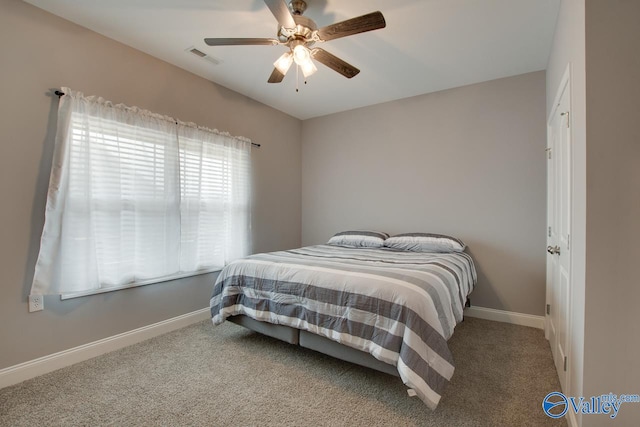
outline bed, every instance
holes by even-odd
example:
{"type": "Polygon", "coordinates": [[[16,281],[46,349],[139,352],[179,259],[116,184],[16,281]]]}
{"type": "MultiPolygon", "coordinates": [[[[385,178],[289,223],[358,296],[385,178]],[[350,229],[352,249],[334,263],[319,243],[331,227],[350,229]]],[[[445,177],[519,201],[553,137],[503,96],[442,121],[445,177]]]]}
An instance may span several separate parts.
{"type": "Polygon", "coordinates": [[[476,281],[476,273],[472,258],[465,252],[434,253],[409,251],[383,247],[348,247],[326,244],[270,253],[258,254],[232,262],[222,270],[216,281],[210,305],[213,324],[219,324],[228,319],[259,332],[336,357],[399,376],[408,388],[433,410],[437,406],[445,386],[453,374],[454,364],[447,343],[457,323],[463,321],[463,309],[476,281]]]}

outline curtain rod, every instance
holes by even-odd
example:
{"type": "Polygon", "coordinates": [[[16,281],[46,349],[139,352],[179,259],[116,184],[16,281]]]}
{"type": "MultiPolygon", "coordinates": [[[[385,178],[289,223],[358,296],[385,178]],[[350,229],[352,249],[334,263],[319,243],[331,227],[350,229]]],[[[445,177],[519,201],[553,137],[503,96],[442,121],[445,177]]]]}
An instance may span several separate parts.
{"type": "MultiPolygon", "coordinates": [[[[54,91],[55,95],[59,96],[57,97],[61,97],[66,94],[65,93],[61,91],[57,90],[54,91]]],[[[252,142],[251,143],[252,146],[261,147],[261,144],[252,142]]],[[[176,123],[177,125],[177,122],[176,123]]]]}

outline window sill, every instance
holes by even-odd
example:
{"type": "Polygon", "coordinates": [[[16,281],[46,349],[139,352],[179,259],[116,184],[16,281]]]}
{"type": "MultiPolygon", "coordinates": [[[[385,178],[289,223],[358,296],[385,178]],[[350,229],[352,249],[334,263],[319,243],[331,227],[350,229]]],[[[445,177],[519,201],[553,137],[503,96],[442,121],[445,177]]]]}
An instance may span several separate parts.
{"type": "Polygon", "coordinates": [[[59,299],[64,300],[82,297],[91,295],[111,292],[154,284],[180,279],[222,271],[222,267],[205,270],[201,270],[196,272],[183,273],[136,282],[121,286],[117,286],[92,290],[79,292],[61,294],[59,299]]]}

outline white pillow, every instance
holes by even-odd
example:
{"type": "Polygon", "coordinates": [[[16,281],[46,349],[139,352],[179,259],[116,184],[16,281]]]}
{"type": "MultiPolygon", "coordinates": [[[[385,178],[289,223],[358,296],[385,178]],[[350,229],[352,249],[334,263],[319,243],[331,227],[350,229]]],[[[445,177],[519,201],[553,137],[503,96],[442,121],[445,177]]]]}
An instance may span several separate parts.
{"type": "Polygon", "coordinates": [[[439,253],[454,252],[463,252],[466,246],[461,240],[450,236],[428,233],[407,233],[390,237],[384,241],[384,246],[393,249],[418,252],[435,252],[439,253]]]}
{"type": "Polygon", "coordinates": [[[377,248],[382,247],[385,240],[390,236],[386,233],[373,231],[344,231],[334,235],[334,236],[330,238],[327,244],[332,245],[352,247],[377,248]]]}

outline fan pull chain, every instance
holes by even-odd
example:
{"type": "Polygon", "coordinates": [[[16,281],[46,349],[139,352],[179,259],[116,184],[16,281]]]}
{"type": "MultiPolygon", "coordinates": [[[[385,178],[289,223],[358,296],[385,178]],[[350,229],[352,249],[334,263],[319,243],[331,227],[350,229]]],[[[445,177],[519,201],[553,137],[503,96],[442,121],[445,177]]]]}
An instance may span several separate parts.
{"type": "MultiPolygon", "coordinates": [[[[299,68],[300,68],[296,63],[296,92],[299,92],[299,68]]],[[[306,77],[304,80],[304,83],[306,86],[307,82],[306,77]]]]}

